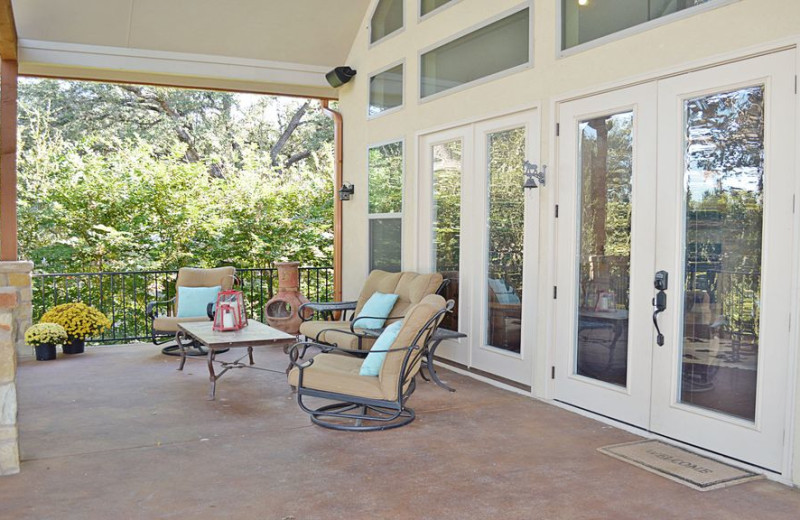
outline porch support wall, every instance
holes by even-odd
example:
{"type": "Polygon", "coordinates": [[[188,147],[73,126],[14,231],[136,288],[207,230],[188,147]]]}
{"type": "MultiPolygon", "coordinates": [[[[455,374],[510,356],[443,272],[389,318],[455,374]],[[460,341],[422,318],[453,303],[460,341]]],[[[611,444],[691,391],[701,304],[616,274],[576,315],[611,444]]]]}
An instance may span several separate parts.
{"type": "Polygon", "coordinates": [[[18,62],[4,59],[0,63],[0,261],[14,261],[18,259],[17,240],[17,175],[16,166],[17,144],[17,94],[18,62]]]}
{"type": "Polygon", "coordinates": [[[32,303],[31,272],[34,264],[29,261],[0,262],[0,475],[8,475],[18,473],[20,468],[17,420],[16,372],[18,354],[26,354],[25,348],[24,333],[32,321],[32,303]]]}

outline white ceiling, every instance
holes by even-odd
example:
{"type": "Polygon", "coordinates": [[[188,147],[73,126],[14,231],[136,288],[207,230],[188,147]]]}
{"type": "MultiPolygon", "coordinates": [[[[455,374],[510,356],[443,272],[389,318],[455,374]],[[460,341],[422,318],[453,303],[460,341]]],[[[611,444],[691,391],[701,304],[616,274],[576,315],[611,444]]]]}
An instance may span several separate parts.
{"type": "MultiPolygon", "coordinates": [[[[66,68],[83,78],[89,73],[86,69],[106,69],[100,76],[111,74],[115,68],[139,74],[169,75],[172,71],[154,66],[148,69],[147,62],[156,59],[177,60],[184,64],[198,62],[205,64],[244,66],[249,71],[199,67],[197,76],[215,77],[220,80],[257,82],[271,80],[306,83],[306,87],[324,87],[323,77],[314,85],[294,74],[290,79],[264,71],[282,69],[300,70],[317,75],[321,70],[344,64],[352,43],[361,27],[370,0],[12,0],[20,46],[20,68],[22,72],[51,75],[66,68]],[[116,65],[110,57],[123,56],[116,65]],[[107,58],[98,62],[97,55],[107,58]]],[[[175,69],[181,77],[193,68],[178,65],[175,69]]]]}

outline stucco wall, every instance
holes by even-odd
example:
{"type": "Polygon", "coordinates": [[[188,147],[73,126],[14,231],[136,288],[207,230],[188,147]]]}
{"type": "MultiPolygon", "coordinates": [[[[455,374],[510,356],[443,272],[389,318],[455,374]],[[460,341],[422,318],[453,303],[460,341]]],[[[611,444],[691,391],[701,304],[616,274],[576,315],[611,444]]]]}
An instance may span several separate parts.
{"type": "MultiPolygon", "coordinates": [[[[417,140],[420,133],[538,105],[541,118],[541,163],[552,164],[554,136],[553,101],[558,98],[681,70],[743,54],[749,49],[773,43],[777,46],[792,45],[795,38],[800,39],[800,2],[789,0],[740,0],[695,14],[565,57],[558,57],[558,1],[533,1],[534,30],[533,67],[423,103],[418,100],[418,53],[459,32],[472,27],[486,19],[526,4],[517,0],[463,0],[420,22],[417,0],[405,0],[405,29],[370,48],[368,41],[369,10],[345,64],[359,70],[354,81],[340,89],[340,108],[344,117],[344,179],[356,185],[356,196],[344,205],[345,234],[343,286],[345,298],[355,297],[368,272],[367,201],[367,146],[401,138],[405,141],[406,173],[405,182],[403,267],[416,269],[416,212],[417,140]],[[366,118],[369,74],[403,59],[405,64],[404,108],[396,112],[372,119],[366,118]]],[[[551,210],[557,191],[549,188],[542,193],[540,216],[539,296],[540,318],[534,363],[533,394],[547,398],[547,358],[550,341],[552,312],[547,292],[552,269],[553,220],[551,210]]],[[[794,480],[800,485],[800,409],[799,405],[794,436],[794,480]]]]}

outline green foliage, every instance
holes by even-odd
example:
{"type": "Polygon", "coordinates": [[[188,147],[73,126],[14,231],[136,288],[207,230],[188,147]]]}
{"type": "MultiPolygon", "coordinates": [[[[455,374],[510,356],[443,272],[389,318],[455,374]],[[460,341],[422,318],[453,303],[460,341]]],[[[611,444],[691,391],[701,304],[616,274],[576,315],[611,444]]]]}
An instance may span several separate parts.
{"type": "Polygon", "coordinates": [[[369,213],[375,214],[386,213],[402,213],[402,187],[403,165],[403,142],[396,142],[369,149],[369,213]]]}
{"type": "Polygon", "coordinates": [[[332,252],[332,169],[331,122],[313,106],[290,132],[283,128],[304,102],[281,102],[271,97],[93,83],[31,80],[20,85],[19,225],[20,255],[33,260],[40,271],[60,272],[173,269],[183,266],[212,266],[229,263],[242,267],[271,265],[274,261],[293,260],[312,265],[330,265],[332,252]]]}

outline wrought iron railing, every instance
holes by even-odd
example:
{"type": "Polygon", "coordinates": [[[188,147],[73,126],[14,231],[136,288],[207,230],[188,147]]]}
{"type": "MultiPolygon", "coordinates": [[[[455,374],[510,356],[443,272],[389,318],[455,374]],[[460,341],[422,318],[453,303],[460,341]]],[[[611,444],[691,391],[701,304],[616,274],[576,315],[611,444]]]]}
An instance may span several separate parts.
{"type": "MultiPolygon", "coordinates": [[[[47,309],[59,304],[79,301],[94,306],[106,314],[113,324],[111,329],[89,341],[99,343],[122,343],[151,340],[151,324],[145,313],[147,303],[156,300],[170,300],[175,294],[176,270],[164,271],[149,271],[33,274],[33,318],[35,323],[47,309]]],[[[278,290],[277,268],[246,268],[237,270],[237,276],[241,281],[249,316],[260,321],[264,322],[264,305],[278,290]]],[[[329,267],[300,267],[300,290],[310,301],[331,301],[333,294],[333,269],[329,267]]]]}

